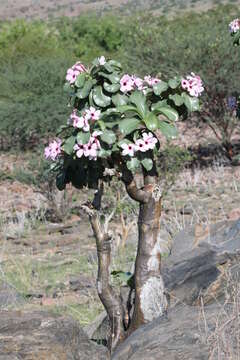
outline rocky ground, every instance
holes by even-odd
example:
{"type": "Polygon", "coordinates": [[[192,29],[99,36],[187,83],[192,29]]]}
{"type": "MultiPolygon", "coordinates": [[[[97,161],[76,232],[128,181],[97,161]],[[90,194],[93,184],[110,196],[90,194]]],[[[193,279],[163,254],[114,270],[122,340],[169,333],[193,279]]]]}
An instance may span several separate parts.
{"type": "MultiPolygon", "coordinates": [[[[95,282],[97,267],[96,253],[94,239],[86,217],[79,207],[87,198],[87,194],[69,188],[64,198],[54,190],[51,199],[47,190],[37,186],[26,177],[30,154],[18,154],[0,153],[0,204],[1,208],[0,223],[0,311],[12,310],[38,313],[44,310],[55,316],[71,315],[82,327],[89,325],[103,310],[95,289],[95,282]]],[[[185,169],[178,177],[175,184],[168,192],[163,201],[162,232],[165,256],[178,252],[182,249],[181,240],[187,238],[184,228],[191,229],[191,241],[197,246],[205,239],[211,238],[211,225],[224,221],[234,221],[240,217],[240,166],[232,166],[221,156],[213,156],[206,151],[194,168],[185,169]],[[176,243],[172,249],[173,238],[176,243]]],[[[108,214],[116,207],[113,223],[115,237],[113,265],[113,270],[131,271],[136,251],[136,209],[131,201],[121,193],[118,204],[113,191],[109,187],[105,199],[105,213],[108,214]],[[122,212],[128,213],[128,218],[121,218],[122,212]]],[[[205,136],[200,142],[203,147],[208,145],[205,136]]],[[[179,299],[181,292],[176,292],[174,296],[179,299]]],[[[186,130],[185,138],[190,137],[186,130]]],[[[35,173],[33,171],[32,176],[34,180],[35,173]]],[[[186,299],[182,303],[188,303],[186,299]]]]}
{"type": "Polygon", "coordinates": [[[69,1],[65,0],[21,0],[0,0],[0,20],[21,18],[32,19],[36,18],[51,19],[55,17],[66,16],[77,16],[83,13],[83,12],[96,11],[100,13],[108,11],[126,14],[131,14],[132,12],[150,10],[162,14],[172,14],[177,12],[202,10],[206,10],[213,7],[214,5],[230,3],[239,3],[238,0],[233,1],[223,0],[219,1],[209,0],[151,0],[147,1],[137,0],[73,0],[69,1]]]}

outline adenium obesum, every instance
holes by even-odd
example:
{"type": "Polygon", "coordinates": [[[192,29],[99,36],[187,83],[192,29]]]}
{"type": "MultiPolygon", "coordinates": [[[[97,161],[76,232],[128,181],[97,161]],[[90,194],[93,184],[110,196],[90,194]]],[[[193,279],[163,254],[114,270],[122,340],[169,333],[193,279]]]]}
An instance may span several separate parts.
{"type": "Polygon", "coordinates": [[[236,45],[240,45],[240,19],[238,18],[237,18],[233,20],[229,23],[229,29],[230,33],[233,38],[233,44],[236,45]]]}
{"type": "Polygon", "coordinates": [[[240,29],[240,19],[236,18],[238,19],[234,19],[231,23],[230,21],[229,28],[230,33],[235,33],[239,31],[240,29]]]}
{"type": "Polygon", "coordinates": [[[69,97],[69,102],[72,110],[65,125],[61,126],[57,134],[57,138],[51,142],[45,149],[45,157],[55,162],[53,167],[57,172],[57,186],[62,190],[68,182],[72,182],[74,186],[80,188],[84,186],[95,187],[99,179],[103,179],[104,168],[124,166],[133,173],[142,168],[146,171],[150,171],[159,148],[158,131],[162,132],[167,138],[174,138],[177,134],[176,122],[180,116],[192,111],[200,110],[199,97],[204,90],[201,78],[193,73],[184,77],[175,77],[168,81],[153,76],[147,75],[142,78],[135,75],[130,75],[123,72],[121,64],[114,60],[108,60],[101,56],[93,61],[89,68],[79,61],[67,70],[65,89],[69,97]]]}

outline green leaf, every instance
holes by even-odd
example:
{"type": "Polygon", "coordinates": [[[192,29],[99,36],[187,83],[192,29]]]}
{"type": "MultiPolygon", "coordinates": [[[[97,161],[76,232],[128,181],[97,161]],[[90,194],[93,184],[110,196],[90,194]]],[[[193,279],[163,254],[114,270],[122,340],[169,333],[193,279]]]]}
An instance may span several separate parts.
{"type": "Polygon", "coordinates": [[[98,124],[101,130],[104,131],[106,128],[105,122],[101,120],[98,120],[97,124],[98,124]]]}
{"type": "Polygon", "coordinates": [[[137,108],[133,105],[121,105],[117,107],[117,111],[121,113],[132,112],[133,112],[139,115],[137,108]]]}
{"type": "Polygon", "coordinates": [[[175,79],[170,79],[168,83],[168,84],[172,89],[176,89],[180,84],[181,80],[178,78],[173,78],[175,79]]]}
{"type": "Polygon", "coordinates": [[[120,120],[119,125],[119,129],[122,134],[126,136],[127,135],[134,131],[134,130],[138,129],[140,123],[139,119],[135,118],[124,118],[126,119],[120,120]]]}
{"type": "Polygon", "coordinates": [[[114,72],[114,68],[111,66],[109,62],[106,62],[103,66],[105,70],[109,73],[113,73],[114,72]]]}
{"type": "Polygon", "coordinates": [[[192,97],[185,93],[182,93],[182,97],[184,101],[184,103],[187,108],[190,112],[197,111],[201,110],[200,109],[199,99],[196,97],[192,97]]]}
{"type": "Polygon", "coordinates": [[[137,108],[139,114],[143,119],[146,114],[148,110],[146,102],[146,98],[142,92],[140,91],[134,91],[131,95],[129,99],[131,103],[135,104],[137,108]]]}
{"type": "Polygon", "coordinates": [[[138,167],[139,167],[140,163],[140,161],[136,158],[131,158],[131,160],[127,161],[127,168],[131,171],[135,172],[138,167]]]}
{"type": "Polygon", "coordinates": [[[100,75],[105,78],[109,80],[112,84],[116,84],[120,82],[120,76],[116,73],[111,74],[107,74],[103,72],[99,72],[99,76],[100,75]]]}
{"type": "Polygon", "coordinates": [[[76,137],[74,136],[70,136],[70,137],[66,139],[63,145],[63,149],[66,154],[71,155],[73,152],[73,147],[75,144],[76,137]]]}
{"type": "Polygon", "coordinates": [[[96,105],[102,107],[106,107],[110,105],[111,103],[111,97],[105,96],[107,95],[103,94],[102,88],[101,86],[97,86],[97,87],[93,89],[93,99],[96,105]]]}
{"type": "Polygon", "coordinates": [[[122,69],[122,66],[120,62],[113,60],[109,60],[108,62],[111,66],[120,70],[122,69]]]}
{"type": "Polygon", "coordinates": [[[160,93],[162,93],[168,89],[168,84],[166,82],[162,81],[158,82],[158,83],[153,85],[153,90],[154,94],[158,96],[162,94],[160,93]]]}
{"type": "Polygon", "coordinates": [[[76,81],[75,82],[75,86],[79,88],[82,88],[85,82],[86,76],[86,74],[84,73],[80,73],[77,77],[76,81]]]}
{"type": "Polygon", "coordinates": [[[109,130],[105,130],[101,136],[100,136],[102,140],[103,141],[110,145],[114,143],[116,141],[116,137],[115,133],[109,130]]]}
{"type": "Polygon", "coordinates": [[[167,100],[166,99],[164,100],[159,101],[156,103],[152,104],[151,109],[153,111],[154,111],[158,108],[166,105],[168,106],[167,100]]]}
{"type": "Polygon", "coordinates": [[[111,93],[116,93],[120,88],[120,84],[110,84],[106,82],[104,82],[103,86],[105,90],[111,93]]]}
{"type": "Polygon", "coordinates": [[[112,271],[111,274],[113,277],[128,285],[129,280],[132,278],[133,274],[130,272],[123,272],[122,270],[118,270],[116,271],[112,271]]]}
{"type": "Polygon", "coordinates": [[[79,132],[77,135],[77,142],[83,144],[87,144],[89,142],[90,138],[90,132],[79,132]]]}
{"type": "Polygon", "coordinates": [[[158,127],[164,136],[169,139],[176,138],[178,134],[178,132],[176,126],[167,122],[163,121],[159,121],[159,125],[158,127]]]}
{"type": "Polygon", "coordinates": [[[112,151],[110,150],[106,150],[102,148],[101,148],[98,153],[98,157],[103,158],[107,158],[111,156],[112,151]]]}
{"type": "Polygon", "coordinates": [[[150,131],[154,131],[158,128],[159,122],[158,118],[156,116],[153,112],[149,112],[145,118],[144,117],[144,122],[146,125],[146,126],[150,131]]]}
{"type": "Polygon", "coordinates": [[[146,158],[142,160],[141,163],[146,170],[149,171],[151,170],[153,166],[153,162],[152,159],[148,158],[146,158]]]}
{"type": "Polygon", "coordinates": [[[177,121],[179,117],[178,112],[174,109],[172,107],[168,106],[164,105],[166,106],[162,106],[155,108],[154,113],[158,114],[160,113],[166,116],[169,120],[173,121],[177,121]]]}
{"type": "Polygon", "coordinates": [[[172,95],[171,93],[169,96],[169,100],[170,99],[174,102],[176,106],[181,106],[184,102],[183,97],[177,94],[172,95]]]}
{"type": "Polygon", "coordinates": [[[128,102],[128,97],[124,95],[117,94],[113,96],[112,95],[112,100],[113,104],[117,107],[122,105],[126,105],[128,102]]]}
{"type": "Polygon", "coordinates": [[[82,89],[77,91],[76,96],[80,99],[85,99],[89,94],[91,90],[93,85],[93,81],[90,79],[86,81],[82,89]]]}
{"type": "Polygon", "coordinates": [[[74,89],[70,84],[69,82],[66,82],[63,87],[63,91],[69,95],[70,96],[74,95],[75,94],[75,90],[74,89]]]}

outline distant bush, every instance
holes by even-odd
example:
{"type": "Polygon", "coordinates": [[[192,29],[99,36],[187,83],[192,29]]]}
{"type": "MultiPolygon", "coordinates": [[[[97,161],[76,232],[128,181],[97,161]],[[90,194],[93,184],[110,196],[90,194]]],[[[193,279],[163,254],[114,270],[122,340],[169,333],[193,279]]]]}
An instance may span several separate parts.
{"type": "Polygon", "coordinates": [[[72,19],[64,18],[59,21],[56,25],[62,40],[72,47],[75,55],[82,60],[86,62],[90,61],[93,57],[97,57],[101,54],[112,57],[121,47],[123,45],[126,32],[129,25],[128,21],[117,17],[113,15],[107,15],[100,17],[91,13],[90,15],[85,15],[72,19]]]}
{"type": "Polygon", "coordinates": [[[99,54],[116,52],[122,44],[123,38],[119,20],[109,16],[98,19],[92,15],[88,16],[85,15],[75,19],[62,19],[51,24],[38,21],[30,22],[19,20],[9,23],[0,23],[0,30],[0,141],[6,147],[26,149],[35,147],[43,137],[43,133],[50,136],[58,128],[61,123],[65,123],[69,113],[66,106],[66,97],[62,91],[62,85],[64,81],[66,69],[79,57],[87,59],[99,54]]]}
{"type": "Polygon", "coordinates": [[[203,78],[206,89],[204,106],[198,119],[209,124],[217,138],[226,150],[226,154],[231,158],[231,137],[238,131],[239,123],[235,118],[233,111],[229,108],[228,99],[240,93],[239,79],[240,65],[238,49],[232,49],[232,45],[229,40],[228,25],[232,18],[237,12],[237,8],[233,6],[221,6],[216,9],[200,14],[195,12],[169,21],[165,18],[144,16],[132,21],[132,26],[123,53],[126,62],[133,72],[139,69],[143,73],[147,72],[154,73],[160,71],[171,76],[176,73],[188,73],[191,69],[197,72],[203,78]]]}

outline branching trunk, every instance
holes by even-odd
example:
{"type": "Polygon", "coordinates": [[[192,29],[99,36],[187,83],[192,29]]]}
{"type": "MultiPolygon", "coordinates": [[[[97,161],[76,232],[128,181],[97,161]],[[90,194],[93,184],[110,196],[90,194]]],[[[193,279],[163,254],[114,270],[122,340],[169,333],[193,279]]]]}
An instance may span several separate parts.
{"type": "Polygon", "coordinates": [[[93,202],[89,205],[84,207],[88,214],[96,241],[98,260],[98,269],[97,286],[98,294],[108,314],[111,326],[111,333],[109,337],[108,346],[111,351],[129,334],[143,324],[151,321],[165,312],[167,307],[167,301],[164,290],[164,286],[161,274],[161,240],[159,236],[160,228],[161,204],[161,194],[160,189],[157,183],[157,174],[155,166],[151,172],[144,172],[144,187],[140,189],[137,186],[133,174],[126,168],[123,169],[122,178],[130,197],[139,203],[138,233],[138,249],[136,258],[134,279],[135,291],[134,309],[132,318],[127,323],[125,317],[127,308],[124,309],[121,297],[116,293],[110,284],[111,245],[112,239],[108,231],[107,226],[101,226],[98,211],[101,207],[101,200],[103,189],[102,185],[96,194],[93,202]]]}
{"type": "Polygon", "coordinates": [[[111,326],[111,334],[109,334],[108,345],[109,350],[112,351],[116,346],[119,343],[124,339],[124,325],[123,327],[124,311],[120,296],[117,295],[110,283],[110,274],[111,252],[112,237],[108,231],[101,226],[98,211],[94,208],[97,207],[99,211],[101,203],[102,187],[96,195],[92,204],[84,207],[85,210],[88,214],[92,229],[94,233],[97,248],[98,264],[97,289],[99,297],[108,315],[111,326]]]}

